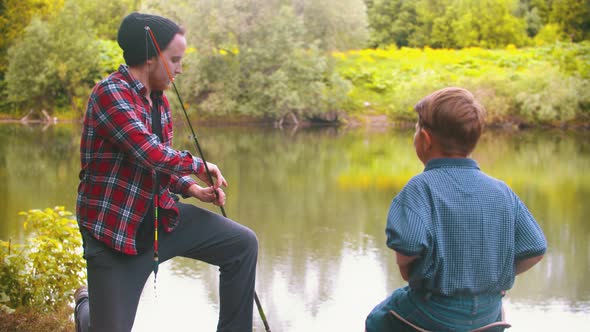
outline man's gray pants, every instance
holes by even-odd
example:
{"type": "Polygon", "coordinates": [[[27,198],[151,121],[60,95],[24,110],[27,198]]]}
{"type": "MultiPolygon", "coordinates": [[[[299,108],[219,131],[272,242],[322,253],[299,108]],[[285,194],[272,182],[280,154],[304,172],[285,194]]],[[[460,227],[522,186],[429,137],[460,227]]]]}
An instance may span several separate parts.
{"type": "MultiPolygon", "coordinates": [[[[170,233],[159,231],[159,258],[161,263],[178,256],[196,259],[219,267],[220,273],[219,291],[220,301],[219,318],[217,331],[252,331],[252,317],[258,242],[255,233],[250,229],[222,216],[196,206],[177,202],[180,213],[180,222],[176,229],[170,233]]],[[[153,248],[136,256],[125,255],[109,248],[83,231],[85,256],[87,267],[89,299],[79,304],[76,317],[80,332],[129,332],[132,328],[143,287],[153,268],[153,248]]]]}

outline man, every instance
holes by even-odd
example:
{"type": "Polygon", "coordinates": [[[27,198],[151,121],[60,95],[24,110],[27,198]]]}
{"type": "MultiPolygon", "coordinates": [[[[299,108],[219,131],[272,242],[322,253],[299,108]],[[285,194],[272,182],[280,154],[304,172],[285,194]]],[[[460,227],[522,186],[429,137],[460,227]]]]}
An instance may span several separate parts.
{"type": "Polygon", "coordinates": [[[143,286],[154,266],[154,242],[155,220],[158,225],[159,261],[163,262],[177,256],[197,259],[220,267],[220,307],[218,331],[251,331],[254,290],[258,244],[256,236],[250,229],[207,210],[180,202],[174,193],[222,206],[225,202],[225,193],[220,186],[228,186],[218,167],[211,163],[206,164],[216,183],[209,183],[202,160],[185,151],[178,151],[171,148],[173,132],[168,100],[163,92],[171,83],[164,62],[173,76],[179,74],[186,47],[185,31],[171,20],[158,16],[133,13],[124,18],[118,32],[118,42],[123,51],[126,64],[95,86],[89,99],[84,121],[81,143],[81,168],[77,204],[77,219],[84,242],[84,256],[87,262],[88,287],[77,290],[75,313],[77,331],[131,331],[143,286]],[[148,30],[152,32],[162,52],[162,58],[158,55],[148,30]],[[191,173],[206,183],[205,187],[200,186],[191,177],[191,173]]]}

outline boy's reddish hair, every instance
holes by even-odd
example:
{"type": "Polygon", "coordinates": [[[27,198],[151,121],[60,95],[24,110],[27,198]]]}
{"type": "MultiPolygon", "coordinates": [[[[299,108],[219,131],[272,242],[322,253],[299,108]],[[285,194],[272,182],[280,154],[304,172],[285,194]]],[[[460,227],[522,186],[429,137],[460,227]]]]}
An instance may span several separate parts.
{"type": "Polygon", "coordinates": [[[414,106],[414,110],[418,113],[418,124],[420,128],[426,129],[437,138],[441,145],[444,153],[455,153],[469,155],[474,149],[480,137],[484,127],[486,109],[475,99],[472,93],[465,89],[454,87],[449,87],[437,91],[424,98],[414,106]]]}

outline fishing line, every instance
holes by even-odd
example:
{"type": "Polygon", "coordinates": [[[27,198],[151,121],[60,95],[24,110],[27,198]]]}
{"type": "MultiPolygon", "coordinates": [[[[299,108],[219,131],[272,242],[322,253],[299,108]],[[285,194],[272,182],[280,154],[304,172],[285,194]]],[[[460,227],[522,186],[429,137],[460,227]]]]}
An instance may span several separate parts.
{"type": "MultiPolygon", "coordinates": [[[[157,299],[157,289],[156,285],[157,279],[157,275],[159,267],[159,249],[158,232],[158,228],[159,188],[159,183],[157,171],[154,171],[153,182],[154,189],[153,190],[154,204],[153,208],[154,228],[154,252],[153,261],[154,283],[154,294],[157,299]]],[[[152,105],[150,105],[152,122],[152,131],[154,131],[154,117],[154,112],[160,110],[158,109],[154,110],[154,106],[157,107],[159,106],[154,104],[152,99],[152,105]]],[[[146,60],[149,59],[148,48],[148,42],[149,44],[147,29],[146,30],[145,38],[146,60]]],[[[149,63],[147,63],[148,69],[149,74],[149,63]]],[[[153,133],[157,135],[157,133],[153,133]]]]}
{"type": "MultiPolygon", "coordinates": [[[[197,148],[200,157],[205,167],[206,174],[211,185],[213,185],[213,178],[209,170],[205,157],[198,140],[181,97],[176,86],[167,62],[164,57],[157,41],[152,31],[149,26],[145,26],[146,34],[146,40],[148,32],[156,52],[159,56],[169,78],[184,114],[192,135],[193,140],[197,148]]],[[[256,292],[254,290],[254,297],[257,308],[265,327],[266,332],[271,332],[264,312],[256,292]]],[[[223,206],[219,206],[223,216],[227,218],[225,210],[223,206]]],[[[220,197],[216,189],[214,192],[217,200],[220,197]]],[[[157,265],[154,266],[154,271],[157,271],[157,265]]],[[[156,259],[154,263],[156,264],[156,259]]]]}

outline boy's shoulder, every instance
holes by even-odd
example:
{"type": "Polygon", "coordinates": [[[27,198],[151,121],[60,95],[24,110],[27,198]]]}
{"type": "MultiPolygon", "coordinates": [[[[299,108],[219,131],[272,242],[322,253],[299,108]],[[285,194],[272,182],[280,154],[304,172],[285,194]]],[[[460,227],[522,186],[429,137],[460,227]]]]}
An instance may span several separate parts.
{"type": "Polygon", "coordinates": [[[451,176],[442,169],[434,169],[417,174],[410,179],[396,197],[399,200],[421,204],[420,200],[430,200],[429,196],[435,191],[439,192],[460,188],[460,192],[481,191],[495,192],[501,195],[514,196],[516,195],[507,183],[502,180],[489,175],[478,169],[467,176],[462,177],[462,175],[454,174],[451,176]]]}
{"type": "Polygon", "coordinates": [[[431,181],[425,171],[412,177],[405,185],[399,193],[395,196],[394,200],[400,203],[413,205],[414,204],[421,204],[420,202],[422,198],[427,196],[429,184],[431,181]]]}
{"type": "Polygon", "coordinates": [[[451,167],[443,167],[426,170],[412,177],[405,186],[408,187],[419,187],[430,186],[434,184],[444,185],[445,178],[452,177],[454,181],[464,179],[468,179],[471,181],[478,181],[503,187],[509,188],[508,184],[504,181],[498,178],[496,178],[486,173],[477,167],[478,168],[469,168],[455,167],[449,166],[451,167]]]}

